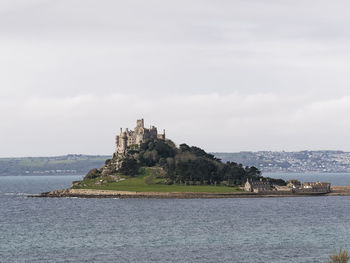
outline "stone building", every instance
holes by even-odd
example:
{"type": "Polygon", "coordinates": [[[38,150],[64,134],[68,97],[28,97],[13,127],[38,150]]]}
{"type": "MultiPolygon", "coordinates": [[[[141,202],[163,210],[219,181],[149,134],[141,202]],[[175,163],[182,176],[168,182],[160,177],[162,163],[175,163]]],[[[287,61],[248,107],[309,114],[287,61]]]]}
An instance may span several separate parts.
{"type": "Polygon", "coordinates": [[[331,192],[331,184],[327,182],[306,182],[302,183],[301,189],[304,191],[316,192],[317,193],[326,193],[331,192]]]}
{"type": "Polygon", "coordinates": [[[248,178],[244,186],[244,190],[248,192],[250,192],[259,193],[272,191],[273,189],[271,182],[267,181],[254,181],[248,178]]]}
{"type": "Polygon", "coordinates": [[[165,130],[163,130],[163,134],[158,134],[157,128],[154,126],[150,126],[150,128],[148,129],[144,127],[144,119],[139,119],[141,120],[137,120],[136,126],[133,131],[128,129],[127,127],[125,131],[124,132],[121,127],[120,132],[120,133],[116,138],[116,153],[119,154],[125,154],[128,146],[135,145],[139,145],[143,142],[148,139],[161,139],[165,140],[165,130]]]}
{"type": "Polygon", "coordinates": [[[297,189],[301,188],[301,182],[299,180],[293,179],[288,181],[287,182],[287,187],[293,189],[297,189]]]}
{"type": "Polygon", "coordinates": [[[301,183],[297,180],[293,180],[289,181],[287,185],[283,186],[275,185],[268,181],[254,181],[248,178],[244,186],[244,190],[248,192],[261,193],[285,193],[290,192],[288,193],[303,194],[323,194],[331,192],[331,184],[327,182],[309,182],[301,183]]]}

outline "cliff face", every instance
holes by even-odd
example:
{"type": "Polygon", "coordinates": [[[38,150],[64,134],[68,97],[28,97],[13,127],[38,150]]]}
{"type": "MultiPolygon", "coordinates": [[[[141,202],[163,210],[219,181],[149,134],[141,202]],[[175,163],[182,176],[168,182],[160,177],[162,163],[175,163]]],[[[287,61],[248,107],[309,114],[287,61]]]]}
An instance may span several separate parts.
{"type": "Polygon", "coordinates": [[[105,165],[101,168],[101,174],[104,175],[109,175],[117,173],[120,169],[122,165],[124,158],[125,160],[126,155],[122,154],[115,153],[112,159],[106,161],[105,165]]]}
{"type": "Polygon", "coordinates": [[[91,178],[89,179],[95,178],[101,176],[105,176],[117,174],[121,173],[126,175],[130,175],[130,172],[126,172],[125,169],[125,165],[130,166],[130,162],[135,163],[136,166],[136,161],[134,156],[128,153],[128,151],[123,152],[125,153],[114,153],[112,159],[108,159],[105,161],[105,165],[103,166],[99,169],[96,168],[89,171],[89,173],[84,177],[87,178],[91,178]]]}

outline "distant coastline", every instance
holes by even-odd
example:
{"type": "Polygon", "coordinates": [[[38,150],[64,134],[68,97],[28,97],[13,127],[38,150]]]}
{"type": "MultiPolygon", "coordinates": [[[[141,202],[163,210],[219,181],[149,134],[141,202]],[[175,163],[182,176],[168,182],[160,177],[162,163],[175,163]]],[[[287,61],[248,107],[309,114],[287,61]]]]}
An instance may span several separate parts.
{"type": "MultiPolygon", "coordinates": [[[[230,161],[234,161],[243,165],[254,166],[258,168],[264,173],[350,173],[350,152],[338,151],[302,151],[294,152],[274,151],[260,151],[256,152],[219,152],[211,153],[216,157],[222,159],[223,162],[230,161]]],[[[97,155],[67,154],[69,155],[46,157],[34,157],[0,158],[0,176],[17,175],[54,175],[77,174],[85,174],[93,168],[103,166],[106,159],[111,158],[111,155],[97,155]]]]}
{"type": "Polygon", "coordinates": [[[314,172],[319,173],[346,173],[350,172],[350,152],[340,151],[323,150],[321,151],[296,151],[292,152],[282,151],[261,151],[253,152],[249,151],[241,152],[229,152],[225,153],[221,152],[214,152],[213,154],[224,161],[230,161],[234,160],[239,163],[242,163],[249,166],[255,166],[264,173],[266,172],[273,173],[310,173],[314,172]]]}
{"type": "Polygon", "coordinates": [[[61,156],[41,157],[22,157],[0,158],[0,176],[8,176],[31,175],[70,175],[74,174],[81,175],[86,174],[90,170],[95,167],[101,167],[104,163],[106,159],[111,157],[108,155],[93,155],[71,154],[61,156]]]}

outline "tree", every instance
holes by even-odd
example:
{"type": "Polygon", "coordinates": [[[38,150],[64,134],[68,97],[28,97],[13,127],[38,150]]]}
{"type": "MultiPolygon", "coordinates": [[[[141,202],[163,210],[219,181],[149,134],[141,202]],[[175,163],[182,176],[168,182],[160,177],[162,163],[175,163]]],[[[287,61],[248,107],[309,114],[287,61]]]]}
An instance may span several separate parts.
{"type": "Polygon", "coordinates": [[[101,171],[99,169],[95,168],[91,170],[90,170],[86,176],[85,175],[84,179],[93,179],[98,177],[101,176],[101,171]]]}
{"type": "MultiPolygon", "coordinates": [[[[115,169],[113,159],[117,159],[121,164],[120,168],[116,171],[122,174],[131,176],[136,175],[140,167],[152,167],[156,166],[164,171],[162,177],[166,183],[203,184],[220,184],[224,181],[227,185],[239,185],[244,183],[248,177],[256,179],[262,178],[261,173],[256,167],[242,166],[244,165],[233,162],[224,163],[213,155],[206,152],[202,149],[198,147],[185,144],[180,144],[179,149],[171,140],[149,139],[139,145],[132,145],[128,146],[126,155],[121,157],[115,154],[112,160],[107,160],[105,165],[115,169]]],[[[88,178],[95,178],[99,176],[100,170],[96,170],[89,173],[88,178]]]]}
{"type": "Polygon", "coordinates": [[[126,175],[135,175],[137,171],[138,167],[137,165],[137,161],[132,157],[128,157],[123,160],[120,170],[119,168],[119,172],[126,175]]]}

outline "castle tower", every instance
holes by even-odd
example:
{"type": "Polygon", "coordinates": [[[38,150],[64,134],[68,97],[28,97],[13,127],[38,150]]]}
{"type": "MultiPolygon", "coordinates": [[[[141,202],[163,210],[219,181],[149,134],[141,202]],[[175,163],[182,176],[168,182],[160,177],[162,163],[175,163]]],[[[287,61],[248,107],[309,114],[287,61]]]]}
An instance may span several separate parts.
{"type": "Polygon", "coordinates": [[[123,132],[121,127],[120,131],[120,135],[116,137],[116,141],[117,147],[116,152],[122,154],[124,154],[126,152],[127,146],[127,132],[123,132]]]}
{"type": "Polygon", "coordinates": [[[165,140],[165,129],[163,129],[163,134],[157,134],[157,138],[160,139],[165,140]]]}
{"type": "Polygon", "coordinates": [[[139,120],[137,120],[137,126],[136,127],[144,128],[144,119],[143,118],[139,120]]]}
{"type": "Polygon", "coordinates": [[[143,118],[139,120],[137,120],[137,124],[134,130],[135,134],[135,142],[136,144],[140,144],[144,139],[145,130],[144,125],[144,120],[143,118]]]}
{"type": "Polygon", "coordinates": [[[117,154],[125,154],[127,151],[127,147],[135,144],[139,145],[146,140],[151,139],[161,139],[165,140],[165,130],[163,130],[163,134],[158,134],[157,129],[156,127],[151,125],[149,129],[145,128],[144,123],[144,118],[137,120],[135,129],[133,130],[129,130],[128,127],[124,133],[122,127],[120,130],[120,135],[116,137],[116,146],[117,144],[116,150],[117,154]]]}
{"type": "Polygon", "coordinates": [[[127,144],[127,136],[126,132],[123,132],[123,134],[120,139],[120,151],[121,153],[125,153],[126,152],[127,144]]]}

